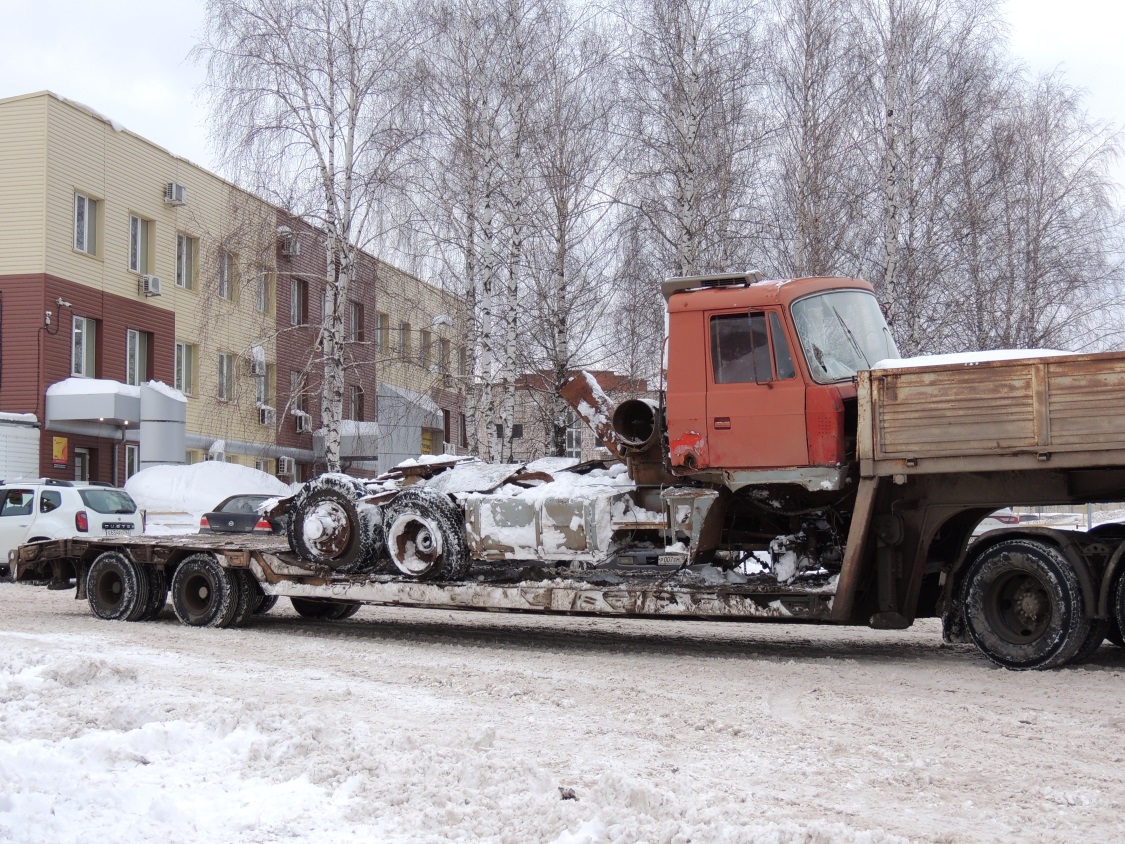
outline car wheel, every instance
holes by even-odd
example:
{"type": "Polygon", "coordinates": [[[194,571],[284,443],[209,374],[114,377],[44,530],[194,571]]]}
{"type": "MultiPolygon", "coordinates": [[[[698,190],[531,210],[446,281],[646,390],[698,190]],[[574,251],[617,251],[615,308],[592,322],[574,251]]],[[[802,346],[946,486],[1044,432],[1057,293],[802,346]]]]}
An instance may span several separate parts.
{"type": "Polygon", "coordinates": [[[104,620],[119,620],[136,621],[142,617],[148,602],[148,580],[132,560],[119,551],[106,551],[96,557],[87,573],[87,598],[90,607],[95,616],[104,620]]]}
{"type": "Polygon", "coordinates": [[[468,571],[470,560],[466,543],[463,518],[458,508],[448,496],[416,485],[403,490],[387,505],[384,515],[384,527],[388,554],[396,569],[408,577],[419,580],[452,580],[460,578],[468,571]]]}
{"type": "Polygon", "coordinates": [[[228,627],[237,611],[239,585],[229,570],[222,567],[215,556],[209,553],[200,553],[188,557],[180,562],[172,579],[171,592],[174,611],[182,623],[192,626],[207,627],[228,627]]]}
{"type": "Polygon", "coordinates": [[[1072,660],[1089,641],[1090,620],[1086,618],[1082,595],[1077,578],[1070,564],[1052,544],[1028,539],[1012,539],[992,545],[980,553],[972,563],[967,574],[964,595],[964,613],[970,635],[977,647],[994,663],[1013,670],[1044,669],[1062,665],[1072,660]]]}

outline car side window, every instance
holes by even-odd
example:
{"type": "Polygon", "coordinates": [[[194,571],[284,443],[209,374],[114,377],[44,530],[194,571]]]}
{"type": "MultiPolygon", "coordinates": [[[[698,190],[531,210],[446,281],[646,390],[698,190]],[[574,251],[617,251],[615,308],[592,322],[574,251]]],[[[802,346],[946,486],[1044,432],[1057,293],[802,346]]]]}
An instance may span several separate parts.
{"type": "Polygon", "coordinates": [[[39,513],[48,513],[60,507],[62,503],[60,493],[52,490],[43,490],[40,495],[39,513]]]}
{"type": "Polygon", "coordinates": [[[0,517],[9,516],[23,516],[30,515],[35,491],[28,489],[10,489],[4,493],[3,504],[0,508],[0,517]]]}

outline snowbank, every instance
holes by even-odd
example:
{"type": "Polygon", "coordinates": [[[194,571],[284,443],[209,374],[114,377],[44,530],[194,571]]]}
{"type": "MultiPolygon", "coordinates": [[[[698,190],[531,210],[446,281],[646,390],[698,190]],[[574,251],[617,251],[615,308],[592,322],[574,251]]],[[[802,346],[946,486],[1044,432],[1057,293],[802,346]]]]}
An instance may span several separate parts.
{"type": "Polygon", "coordinates": [[[261,494],[275,496],[286,496],[290,494],[290,487],[272,476],[253,468],[217,461],[208,461],[188,466],[156,466],[145,469],[128,479],[125,488],[141,508],[150,512],[189,513],[197,524],[199,516],[211,510],[226,497],[236,494],[261,494]]]}

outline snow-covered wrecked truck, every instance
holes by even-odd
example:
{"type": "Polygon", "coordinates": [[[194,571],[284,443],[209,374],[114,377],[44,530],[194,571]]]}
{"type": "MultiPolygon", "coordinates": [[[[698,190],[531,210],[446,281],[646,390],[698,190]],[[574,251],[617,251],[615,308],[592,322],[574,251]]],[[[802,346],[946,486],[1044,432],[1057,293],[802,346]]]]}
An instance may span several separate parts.
{"type": "Polygon", "coordinates": [[[1055,667],[1087,657],[1108,637],[1118,643],[1125,609],[1125,527],[1109,525],[1085,533],[1019,525],[972,538],[974,525],[1001,506],[1125,501],[1125,354],[1066,355],[1042,352],[901,361],[870,284],[854,279],[820,278],[768,281],[754,274],[671,279],[662,286],[668,309],[668,359],[665,389],[612,407],[591,379],[579,375],[564,392],[614,455],[594,465],[551,459],[525,465],[493,465],[466,458],[431,458],[366,482],[343,475],[323,475],[274,507],[271,515],[289,514],[288,551],[219,548],[193,553],[193,578],[179,576],[187,551],[99,547],[21,548],[18,567],[68,559],[96,614],[118,613],[120,565],[98,580],[100,554],[109,553],[170,578],[173,606],[186,623],[227,624],[237,613],[211,607],[226,592],[290,596],[303,614],[333,615],[361,602],[503,610],[789,621],[903,628],[923,617],[942,617],[947,638],[974,642],[993,662],[1014,669],[1055,667]],[[214,558],[206,580],[197,572],[201,552],[214,558]]]}

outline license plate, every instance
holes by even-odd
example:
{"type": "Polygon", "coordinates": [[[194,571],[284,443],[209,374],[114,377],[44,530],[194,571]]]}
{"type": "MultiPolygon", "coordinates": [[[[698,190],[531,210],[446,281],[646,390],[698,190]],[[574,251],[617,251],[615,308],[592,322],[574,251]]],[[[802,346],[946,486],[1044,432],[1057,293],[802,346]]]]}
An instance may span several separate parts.
{"type": "Polygon", "coordinates": [[[132,529],[108,529],[104,531],[106,536],[127,536],[132,535],[132,529]]]}
{"type": "Polygon", "coordinates": [[[658,565],[681,565],[687,558],[683,555],[659,555],[658,560],[658,565]]]}

